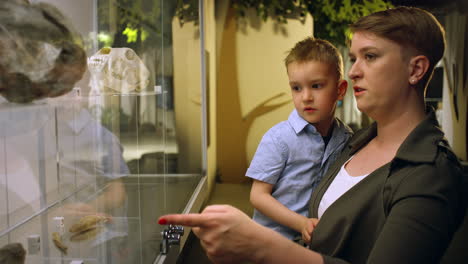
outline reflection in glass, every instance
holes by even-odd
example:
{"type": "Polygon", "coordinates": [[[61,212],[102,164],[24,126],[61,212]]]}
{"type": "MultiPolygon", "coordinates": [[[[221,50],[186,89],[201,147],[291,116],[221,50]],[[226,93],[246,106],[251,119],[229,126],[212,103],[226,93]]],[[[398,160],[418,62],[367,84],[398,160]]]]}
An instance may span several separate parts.
{"type": "Polygon", "coordinates": [[[162,214],[184,210],[203,174],[201,136],[200,50],[197,25],[193,20],[187,21],[182,26],[176,18],[176,1],[152,1],[100,0],[83,2],[46,0],[42,1],[4,0],[0,2],[0,137],[0,247],[20,243],[27,251],[25,263],[67,263],[77,258],[89,263],[153,263],[159,253],[161,227],[154,222],[162,214]],[[22,14],[19,20],[12,20],[18,12],[22,14]],[[34,250],[34,241],[38,241],[40,249],[34,250]],[[92,13],[94,24],[87,21],[92,13]]]}

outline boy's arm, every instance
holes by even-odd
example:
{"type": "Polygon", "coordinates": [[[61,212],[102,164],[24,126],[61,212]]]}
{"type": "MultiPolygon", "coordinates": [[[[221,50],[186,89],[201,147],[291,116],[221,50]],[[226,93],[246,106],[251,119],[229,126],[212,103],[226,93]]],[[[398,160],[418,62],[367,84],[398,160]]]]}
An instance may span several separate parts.
{"type": "Polygon", "coordinates": [[[277,200],[271,195],[273,187],[273,185],[262,181],[254,180],[252,186],[250,196],[250,200],[253,206],[259,211],[263,214],[267,216],[278,223],[293,229],[301,233],[308,220],[308,218],[297,213],[289,209],[277,200]]]}

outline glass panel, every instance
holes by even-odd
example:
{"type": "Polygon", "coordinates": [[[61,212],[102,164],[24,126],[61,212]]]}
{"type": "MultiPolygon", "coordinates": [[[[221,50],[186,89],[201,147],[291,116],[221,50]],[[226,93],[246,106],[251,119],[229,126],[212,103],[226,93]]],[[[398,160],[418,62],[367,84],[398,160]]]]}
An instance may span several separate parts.
{"type": "Polygon", "coordinates": [[[2,192],[6,206],[7,218],[5,223],[15,223],[23,221],[31,215],[36,213],[53,202],[53,197],[57,186],[55,154],[56,148],[55,140],[56,136],[53,124],[54,120],[54,113],[52,108],[33,105],[29,106],[10,105],[4,104],[0,107],[0,124],[2,127],[1,144],[3,148],[2,158],[1,177],[4,183],[2,192]]]}
{"type": "MultiPolygon", "coordinates": [[[[5,140],[0,140],[0,232],[6,229],[8,225],[8,208],[7,206],[8,202],[7,198],[8,190],[6,179],[7,181],[6,175],[7,177],[6,170],[6,144],[5,140]]],[[[5,136],[1,136],[2,139],[5,136]]],[[[0,242],[1,244],[1,239],[0,242]]]]}
{"type": "Polygon", "coordinates": [[[176,17],[177,1],[167,0],[48,0],[40,1],[2,0],[0,6],[0,46],[8,48],[0,60],[0,184],[0,247],[14,246],[18,242],[27,250],[26,263],[68,263],[72,260],[82,260],[86,263],[153,263],[160,252],[162,227],[154,223],[159,216],[166,213],[183,212],[203,174],[202,121],[201,61],[197,1],[192,1],[182,24],[176,17]],[[14,14],[21,14],[21,21],[12,19],[14,14]]]}

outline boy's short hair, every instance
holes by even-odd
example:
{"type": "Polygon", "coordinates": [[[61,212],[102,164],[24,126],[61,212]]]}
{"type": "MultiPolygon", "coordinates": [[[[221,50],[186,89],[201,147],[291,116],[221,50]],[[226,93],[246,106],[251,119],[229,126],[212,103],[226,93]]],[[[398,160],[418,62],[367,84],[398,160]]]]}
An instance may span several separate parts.
{"type": "Polygon", "coordinates": [[[341,54],[335,46],[329,42],[325,40],[312,37],[308,37],[303,40],[295,44],[295,45],[288,53],[288,54],[284,60],[286,68],[291,62],[299,62],[299,63],[311,61],[317,61],[329,64],[336,69],[337,79],[339,80],[343,79],[343,60],[341,54]]]}
{"type": "Polygon", "coordinates": [[[422,87],[425,88],[431,77],[436,64],[443,56],[445,48],[445,32],[442,26],[432,14],[422,9],[414,7],[404,7],[399,7],[373,13],[367,16],[361,18],[350,26],[351,31],[354,33],[362,31],[370,32],[378,36],[395,42],[406,49],[417,52],[425,56],[429,59],[430,63],[429,69],[423,79],[422,87]]]}

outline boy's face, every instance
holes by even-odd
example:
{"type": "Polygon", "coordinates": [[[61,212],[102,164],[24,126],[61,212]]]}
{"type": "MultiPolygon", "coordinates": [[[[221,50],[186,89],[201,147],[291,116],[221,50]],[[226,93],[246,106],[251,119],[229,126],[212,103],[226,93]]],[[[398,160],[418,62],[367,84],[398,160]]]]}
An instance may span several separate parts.
{"type": "Polygon", "coordinates": [[[317,61],[309,61],[305,62],[292,62],[287,67],[289,82],[291,88],[293,101],[296,109],[300,116],[310,123],[314,125],[319,132],[324,136],[327,134],[334,117],[337,100],[342,100],[345,94],[347,86],[347,82],[343,80],[338,81],[334,68],[329,64],[317,61]]]}

